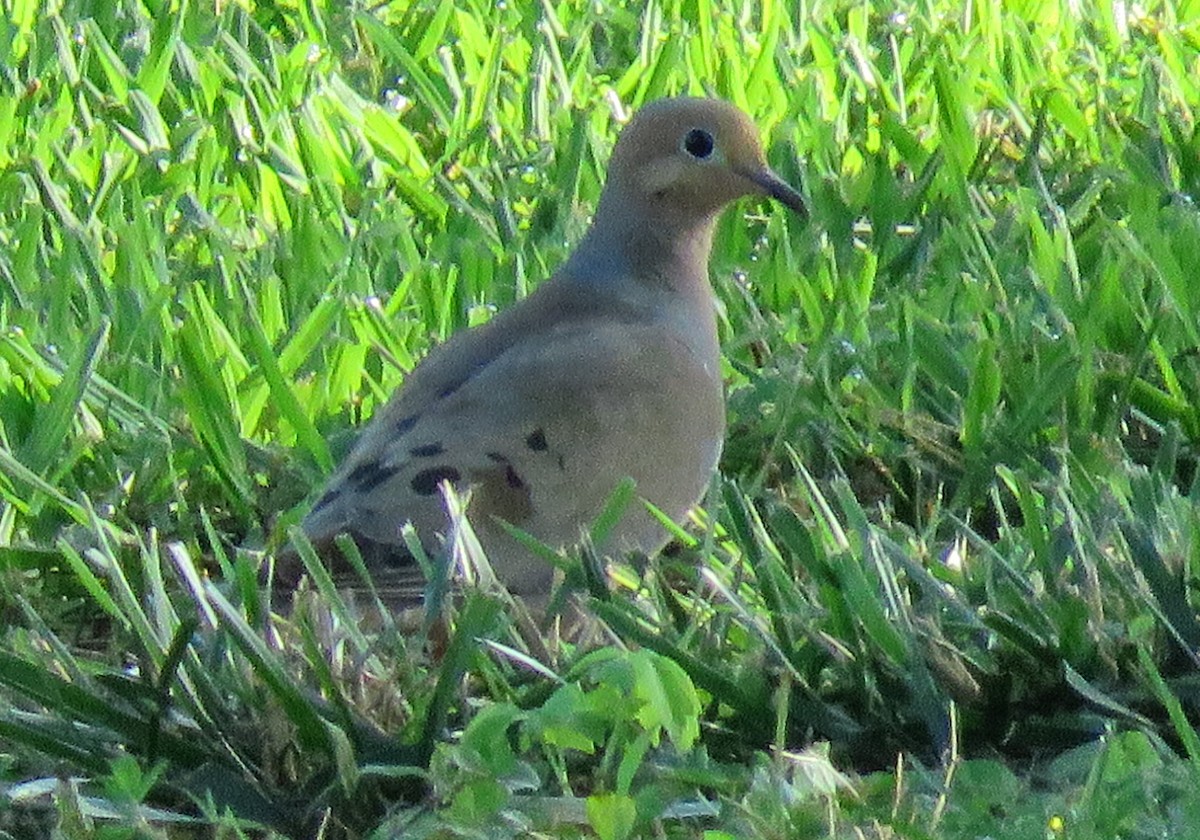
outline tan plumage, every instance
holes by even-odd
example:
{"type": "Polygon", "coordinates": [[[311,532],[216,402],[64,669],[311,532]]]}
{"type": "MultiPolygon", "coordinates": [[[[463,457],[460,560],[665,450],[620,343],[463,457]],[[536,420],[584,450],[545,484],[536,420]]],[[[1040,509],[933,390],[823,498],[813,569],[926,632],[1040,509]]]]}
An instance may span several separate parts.
{"type": "MultiPolygon", "coordinates": [[[[633,477],[639,494],[678,522],[701,497],[716,466],[724,431],[724,409],[715,316],[707,270],[714,225],[722,207],[748,193],[770,195],[803,215],[802,198],[768,169],[752,122],[736,108],[721,101],[683,98],[658,101],[643,108],[622,132],[610,161],[608,179],[591,228],[565,265],[530,296],[486,324],[461,333],[429,353],[387,405],[376,414],[302,525],[310,540],[322,550],[341,532],[352,534],[380,583],[392,593],[420,596],[421,578],[400,537],[401,526],[409,520],[434,554],[448,521],[438,484],[445,479],[471,495],[470,519],[498,577],[516,594],[544,594],[550,586],[552,567],[533,557],[494,521],[500,517],[556,548],[576,543],[622,478],[633,477]]],[[[631,505],[604,552],[655,551],[667,540],[664,530],[640,505],[631,505]]]]}

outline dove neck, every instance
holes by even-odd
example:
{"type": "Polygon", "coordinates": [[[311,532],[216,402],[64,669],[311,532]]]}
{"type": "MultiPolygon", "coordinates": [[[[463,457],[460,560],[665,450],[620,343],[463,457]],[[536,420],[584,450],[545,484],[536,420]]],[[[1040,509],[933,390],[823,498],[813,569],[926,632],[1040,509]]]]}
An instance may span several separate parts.
{"type": "Polygon", "coordinates": [[[571,257],[569,267],[577,277],[598,282],[634,281],[667,288],[687,297],[708,300],[711,296],[708,281],[708,262],[711,250],[716,216],[702,216],[683,222],[649,212],[650,208],[632,208],[629,203],[607,202],[602,199],[591,227],[571,257]]]}

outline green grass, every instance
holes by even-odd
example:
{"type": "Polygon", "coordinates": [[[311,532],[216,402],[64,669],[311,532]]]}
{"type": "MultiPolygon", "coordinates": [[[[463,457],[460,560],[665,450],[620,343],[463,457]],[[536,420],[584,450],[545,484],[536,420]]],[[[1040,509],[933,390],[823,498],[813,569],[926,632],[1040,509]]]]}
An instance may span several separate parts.
{"type": "Polygon", "coordinates": [[[1200,824],[1196,587],[1200,582],[1200,207],[1200,2],[1083,8],[1062,2],[750,5],[708,0],[608,8],[589,3],[253,4],[10,0],[0,17],[0,837],[506,837],[1120,838],[1190,836],[1200,824]],[[596,588],[593,557],[572,558],[568,580],[599,618],[597,650],[524,629],[497,595],[469,593],[442,640],[359,624],[331,590],[274,615],[257,582],[263,552],[279,544],[354,433],[432,344],[522,297],[559,264],[588,221],[623,107],[680,92],[728,97],[755,116],[774,167],[811,197],[810,225],[750,201],[725,215],[713,257],[732,421],[720,475],[686,540],[627,579],[641,594],[596,588]]]}

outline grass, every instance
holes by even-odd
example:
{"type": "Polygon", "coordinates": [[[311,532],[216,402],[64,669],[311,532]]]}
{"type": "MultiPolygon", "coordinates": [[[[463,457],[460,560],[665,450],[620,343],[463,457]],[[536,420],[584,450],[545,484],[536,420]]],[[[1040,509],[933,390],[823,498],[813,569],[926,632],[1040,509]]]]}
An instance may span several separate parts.
{"type": "Polygon", "coordinates": [[[946,4],[671,2],[603,8],[590,3],[237,4],[12,0],[0,11],[0,837],[630,837],[1117,838],[1187,836],[1200,824],[1196,588],[1200,571],[1200,290],[1193,273],[1200,228],[1200,4],[946,4]],[[808,227],[751,201],[726,214],[713,257],[732,421],[720,474],[687,536],[614,595],[594,586],[593,557],[568,558],[568,583],[600,618],[597,648],[524,631],[500,595],[468,593],[442,640],[362,625],[328,588],[280,617],[258,587],[258,569],[366,418],[432,344],[520,298],[559,264],[585,226],[618,125],[612,111],[680,91],[729,97],[755,116],[777,171],[806,188],[814,216],[808,227]]]}

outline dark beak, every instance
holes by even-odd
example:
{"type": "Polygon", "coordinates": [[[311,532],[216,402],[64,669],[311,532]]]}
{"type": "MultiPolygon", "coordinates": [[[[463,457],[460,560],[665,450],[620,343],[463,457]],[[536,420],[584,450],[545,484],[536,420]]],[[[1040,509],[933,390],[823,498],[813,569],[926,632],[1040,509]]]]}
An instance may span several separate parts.
{"type": "Polygon", "coordinates": [[[809,214],[803,197],[799,191],[789,185],[771,170],[764,167],[763,169],[747,174],[748,179],[758,186],[763,192],[795,212],[802,220],[807,221],[809,214]]]}

